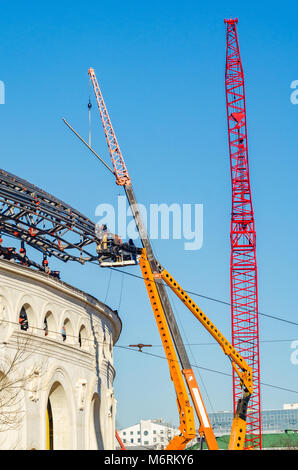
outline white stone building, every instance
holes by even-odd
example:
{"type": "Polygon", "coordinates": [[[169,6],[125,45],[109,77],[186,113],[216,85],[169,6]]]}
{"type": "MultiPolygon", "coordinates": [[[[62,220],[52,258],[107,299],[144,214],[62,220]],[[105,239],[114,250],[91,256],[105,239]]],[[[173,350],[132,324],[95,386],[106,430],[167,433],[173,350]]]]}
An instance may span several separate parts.
{"type": "Polygon", "coordinates": [[[169,442],[175,435],[179,435],[180,433],[179,429],[165,423],[160,418],[155,420],[140,420],[140,423],[128,427],[117,431],[126,449],[127,448],[134,447],[140,447],[162,449],[166,447],[169,442]]]}
{"type": "Polygon", "coordinates": [[[121,331],[121,322],[117,314],[107,306],[91,296],[59,280],[37,271],[10,261],[0,260],[0,449],[114,449],[116,401],[114,397],[113,383],[115,372],[113,365],[113,346],[118,339],[121,331]],[[25,311],[29,326],[26,331],[21,329],[19,321],[20,313],[25,311]],[[65,342],[60,334],[65,324],[66,337],[65,342]]]}

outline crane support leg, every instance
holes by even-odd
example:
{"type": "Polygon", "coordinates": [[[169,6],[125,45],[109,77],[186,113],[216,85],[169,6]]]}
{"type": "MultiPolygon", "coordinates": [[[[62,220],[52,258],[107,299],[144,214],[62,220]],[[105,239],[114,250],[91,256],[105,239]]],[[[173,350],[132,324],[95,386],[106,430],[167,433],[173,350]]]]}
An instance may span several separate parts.
{"type": "Polygon", "coordinates": [[[157,325],[160,335],[170,370],[170,375],[175,388],[180,419],[180,424],[179,429],[182,436],[175,436],[167,446],[167,450],[182,450],[190,440],[194,439],[196,434],[195,429],[195,425],[193,409],[190,404],[186,388],[175,349],[167,323],[152,271],[148,260],[146,256],[146,250],[143,250],[140,260],[140,266],[157,325]]]}
{"type": "Polygon", "coordinates": [[[248,402],[251,394],[246,394],[240,399],[239,399],[234,419],[233,420],[230,439],[228,450],[243,450],[245,441],[246,429],[246,419],[248,402]]]}
{"type": "Polygon", "coordinates": [[[200,436],[204,436],[207,446],[209,450],[218,450],[218,444],[215,437],[205,406],[200,392],[196,378],[192,369],[186,369],[182,371],[186,381],[189,390],[191,395],[192,401],[196,411],[200,424],[199,432],[200,436]]]}

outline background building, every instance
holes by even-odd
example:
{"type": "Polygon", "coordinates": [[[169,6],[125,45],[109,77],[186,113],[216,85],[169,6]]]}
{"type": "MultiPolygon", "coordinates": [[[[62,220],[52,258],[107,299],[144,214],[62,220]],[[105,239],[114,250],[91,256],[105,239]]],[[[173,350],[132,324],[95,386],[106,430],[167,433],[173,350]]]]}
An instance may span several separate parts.
{"type": "MultiPolygon", "coordinates": [[[[163,449],[173,437],[179,433],[179,429],[165,423],[160,419],[154,420],[141,420],[140,423],[118,430],[119,435],[123,443],[126,448],[163,449]]],[[[298,404],[284,404],[283,409],[277,410],[262,410],[262,433],[267,434],[275,434],[284,433],[291,434],[291,431],[298,431],[298,404]]],[[[220,411],[222,412],[209,413],[209,418],[215,433],[216,437],[226,436],[227,440],[224,444],[228,445],[228,436],[230,435],[233,417],[233,413],[228,411],[220,411]]],[[[197,440],[193,440],[188,444],[188,448],[194,445],[198,447],[197,440]]],[[[292,438],[294,443],[294,438],[287,437],[288,440],[292,438]]],[[[275,440],[272,436],[271,440],[275,440]]]]}
{"type": "MultiPolygon", "coordinates": [[[[264,410],[261,412],[262,428],[262,433],[275,433],[284,432],[287,430],[298,430],[298,404],[284,404],[283,409],[269,410],[264,410]]],[[[230,434],[233,416],[232,412],[226,411],[209,413],[209,418],[213,427],[216,436],[227,434],[230,434]]]]}
{"type": "Polygon", "coordinates": [[[114,449],[116,401],[114,395],[113,383],[115,372],[113,365],[113,345],[118,339],[121,329],[121,322],[117,314],[107,306],[88,294],[46,274],[10,261],[0,260],[0,432],[0,449],[114,449]],[[65,337],[61,336],[64,325],[65,337]]]}
{"type": "Polygon", "coordinates": [[[140,423],[128,427],[117,431],[123,443],[126,448],[139,447],[161,449],[165,448],[170,440],[176,435],[180,433],[178,428],[173,427],[169,424],[165,423],[160,419],[153,420],[140,420],[140,423]]]}

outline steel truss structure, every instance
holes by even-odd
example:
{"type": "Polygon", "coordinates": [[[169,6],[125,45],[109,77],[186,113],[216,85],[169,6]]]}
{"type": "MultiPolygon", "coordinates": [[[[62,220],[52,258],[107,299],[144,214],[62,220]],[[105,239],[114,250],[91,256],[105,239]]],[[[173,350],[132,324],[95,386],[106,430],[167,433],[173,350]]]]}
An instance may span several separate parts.
{"type": "Polygon", "coordinates": [[[95,235],[95,224],[79,212],[60,200],[25,180],[3,170],[0,170],[0,232],[19,239],[48,256],[53,256],[65,262],[70,261],[76,261],[83,264],[87,261],[97,260],[96,248],[97,242],[95,235]]]}
{"type": "MultiPolygon", "coordinates": [[[[230,159],[232,192],[231,238],[231,260],[230,264],[231,290],[232,344],[245,359],[251,367],[253,372],[254,392],[251,398],[247,415],[247,431],[245,448],[261,448],[260,376],[259,349],[258,300],[256,248],[256,235],[249,174],[244,78],[239,49],[236,25],[239,21],[235,19],[225,20],[227,37],[225,87],[226,91],[226,96],[230,159]]],[[[234,411],[242,392],[239,379],[233,371],[233,393],[234,411]]]]}

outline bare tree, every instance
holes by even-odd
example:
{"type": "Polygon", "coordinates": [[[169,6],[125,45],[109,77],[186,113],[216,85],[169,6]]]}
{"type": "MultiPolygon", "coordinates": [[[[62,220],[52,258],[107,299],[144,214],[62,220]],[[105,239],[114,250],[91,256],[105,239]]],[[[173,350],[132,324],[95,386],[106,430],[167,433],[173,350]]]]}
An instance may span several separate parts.
{"type": "Polygon", "coordinates": [[[40,378],[41,370],[36,366],[26,367],[26,362],[32,354],[33,350],[31,342],[31,335],[17,335],[17,342],[16,347],[10,348],[6,346],[2,349],[6,356],[1,358],[0,381],[0,432],[19,429],[24,413],[24,407],[21,405],[24,398],[24,392],[28,390],[31,394],[36,393],[40,378]]]}

